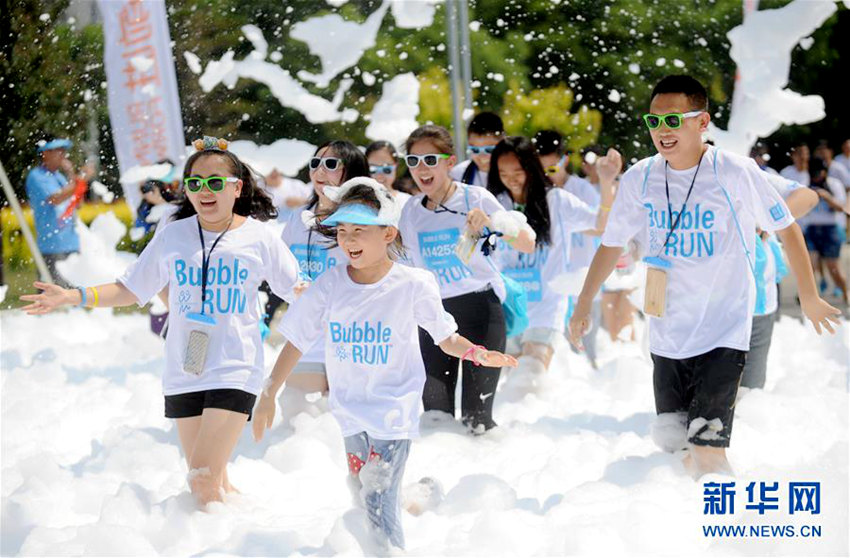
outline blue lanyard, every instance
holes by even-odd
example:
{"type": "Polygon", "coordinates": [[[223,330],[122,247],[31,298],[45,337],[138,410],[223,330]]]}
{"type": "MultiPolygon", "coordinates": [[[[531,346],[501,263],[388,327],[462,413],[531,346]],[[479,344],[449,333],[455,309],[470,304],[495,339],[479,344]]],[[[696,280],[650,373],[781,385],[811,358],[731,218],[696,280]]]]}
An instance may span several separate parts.
{"type": "MultiPolygon", "coordinates": [[[[701,164],[703,157],[701,154],[701,156],[694,174],[684,202],[681,209],[676,218],[675,223],[672,223],[669,231],[662,247],[661,250],[666,249],[669,241],[676,228],[677,228],[686,209],[686,205],[692,192],[701,164]]],[[[665,159],[665,188],[668,212],[668,223],[672,222],[672,207],[670,198],[668,178],[667,177],[667,170],[668,164],[665,159]]]]}
{"type": "Polygon", "coordinates": [[[229,229],[233,220],[232,216],[226,228],[214,241],[208,254],[206,253],[203,232],[200,224],[200,220],[198,218],[198,229],[200,241],[202,248],[202,271],[201,284],[202,288],[201,311],[202,315],[204,312],[204,308],[206,292],[207,274],[212,253],[217,244],[229,229]]]}

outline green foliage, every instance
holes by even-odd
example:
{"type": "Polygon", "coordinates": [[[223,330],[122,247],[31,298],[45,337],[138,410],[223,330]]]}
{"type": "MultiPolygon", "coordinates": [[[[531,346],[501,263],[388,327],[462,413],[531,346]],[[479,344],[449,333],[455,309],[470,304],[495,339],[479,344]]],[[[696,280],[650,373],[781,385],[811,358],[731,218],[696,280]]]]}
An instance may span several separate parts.
{"type": "Polygon", "coordinates": [[[568,148],[573,151],[578,151],[596,142],[600,131],[602,113],[582,105],[576,113],[570,113],[573,103],[573,93],[566,85],[561,84],[543,89],[534,89],[528,94],[523,94],[518,82],[512,81],[502,104],[502,116],[508,135],[524,135],[532,138],[539,130],[550,129],[558,130],[566,139],[568,148]]]}
{"type": "MultiPolygon", "coordinates": [[[[0,60],[0,124],[6,139],[0,143],[0,158],[12,183],[21,195],[27,169],[37,164],[36,142],[46,134],[70,138],[77,147],[72,157],[78,165],[83,163],[84,154],[80,148],[87,138],[86,127],[91,115],[101,128],[109,126],[105,98],[103,64],[103,37],[99,26],[78,27],[60,17],[69,1],[43,2],[32,0],[19,0],[7,4],[0,21],[0,35],[3,39],[0,60]]],[[[114,157],[110,142],[100,154],[107,158],[114,157]]]]}
{"type": "MultiPolygon", "coordinates": [[[[708,85],[714,120],[725,128],[735,71],[725,34],[742,20],[740,0],[470,0],[470,8],[474,107],[504,113],[510,132],[530,134],[546,126],[561,130],[574,150],[592,143],[618,146],[628,158],[645,156],[652,149],[640,120],[653,84],[667,73],[688,72],[708,85]]],[[[374,47],[367,50],[358,64],[335,78],[326,89],[305,82],[308,91],[330,99],[342,79],[355,79],[342,104],[361,112],[356,122],[313,125],[296,110],[282,107],[265,85],[242,79],[231,90],[221,84],[205,94],[183,55],[192,52],[205,64],[233,50],[237,61],[253,50],[240,28],[250,22],[260,27],[272,52],[281,52],[280,67],[292,73],[320,71],[320,62],[303,43],[290,37],[291,28],[298,22],[334,12],[351,21],[363,21],[382,5],[380,0],[350,0],[337,10],[324,1],[236,0],[168,0],[169,22],[187,140],[206,134],[267,144],[285,136],[317,143],[342,136],[364,145],[368,114],[381,95],[383,82],[401,73],[412,72],[420,79],[420,120],[450,126],[452,109],[448,75],[447,33],[444,4],[438,4],[433,25],[416,30],[398,28],[390,10],[385,17],[374,47]]],[[[16,186],[21,188],[26,169],[36,161],[34,144],[44,130],[71,137],[79,147],[86,138],[86,123],[93,114],[100,131],[100,155],[106,175],[100,179],[113,184],[117,175],[108,121],[102,60],[103,42],[100,25],[76,26],[62,16],[69,0],[20,0],[8,3],[0,22],[0,102],[3,108],[0,117],[8,139],[0,144],[0,157],[16,186]]],[[[847,42],[850,10],[843,8],[813,35],[813,48],[794,50],[791,86],[800,92],[823,94],[831,120],[806,127],[787,128],[776,135],[785,143],[802,133],[821,134],[837,143],[837,132],[850,118],[840,79],[823,80],[826,69],[833,76],[847,75],[847,42]]],[[[788,0],[761,0],[761,10],[784,5],[788,0]]],[[[73,154],[81,162],[81,149],[73,154]]]]}

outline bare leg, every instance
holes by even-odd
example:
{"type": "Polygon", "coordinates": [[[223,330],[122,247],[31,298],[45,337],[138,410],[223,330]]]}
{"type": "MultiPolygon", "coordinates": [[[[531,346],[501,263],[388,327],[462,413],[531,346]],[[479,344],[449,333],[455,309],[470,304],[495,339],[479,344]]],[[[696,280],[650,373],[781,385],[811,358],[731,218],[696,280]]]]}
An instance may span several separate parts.
{"type": "Polygon", "coordinates": [[[827,259],[825,264],[834,283],[842,292],[842,298],[845,305],[848,305],[848,296],[846,280],[842,273],[837,259],[827,259]]]}
{"type": "Polygon", "coordinates": [[[532,357],[542,362],[545,369],[548,370],[553,354],[553,348],[550,346],[545,344],[530,342],[523,343],[522,351],[522,355],[532,357]]]}
{"type": "Polygon", "coordinates": [[[237,494],[241,492],[233,486],[229,481],[226,466],[223,472],[222,487],[227,494],[235,493],[237,494]]]}
{"type": "Polygon", "coordinates": [[[688,455],[684,458],[683,463],[687,469],[695,479],[710,473],[733,474],[733,471],[728,461],[726,454],[726,448],[707,446],[701,446],[691,445],[689,449],[688,455]]]}
{"type": "Polygon", "coordinates": [[[247,415],[222,409],[207,408],[202,412],[201,423],[189,460],[190,466],[189,482],[193,493],[202,506],[214,501],[221,501],[226,481],[226,466],[247,420],[247,415]]]}
{"type": "MultiPolygon", "coordinates": [[[[617,337],[619,337],[620,332],[627,327],[633,325],[633,307],[628,297],[628,291],[618,291],[616,294],[616,298],[615,313],[617,337]]],[[[632,327],[631,340],[634,341],[634,330],[632,327]]]]}
{"type": "Polygon", "coordinates": [[[188,466],[189,464],[191,452],[194,447],[196,438],[201,426],[201,416],[189,417],[176,419],[177,428],[182,450],[188,466]]]}
{"type": "Polygon", "coordinates": [[[603,326],[609,334],[612,341],[617,341],[617,332],[615,331],[616,325],[616,292],[604,292],[602,295],[602,302],[601,306],[603,326]]]}

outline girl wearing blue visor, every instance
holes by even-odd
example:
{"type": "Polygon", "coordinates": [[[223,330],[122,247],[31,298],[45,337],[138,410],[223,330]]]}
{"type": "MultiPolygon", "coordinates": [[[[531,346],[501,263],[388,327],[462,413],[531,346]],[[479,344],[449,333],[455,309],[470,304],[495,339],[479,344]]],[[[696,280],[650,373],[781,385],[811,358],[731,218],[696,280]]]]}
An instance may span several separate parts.
{"type": "Polygon", "coordinates": [[[444,310],[437,281],[429,271],[397,264],[403,245],[397,228],[401,211],[397,199],[372,178],[355,178],[338,187],[325,186],[323,193],[337,205],[334,212],[313,229],[335,240],[348,262],[327,271],[312,284],[283,317],[278,329],[288,340],[275,365],[255,411],[254,436],[258,442],[274,420],[277,393],[305,350],[323,337],[329,389],[329,408],[341,427],[349,472],[349,484],[356,502],[364,504],[378,541],[384,546],[404,547],[400,507],[400,489],[411,440],[419,435],[420,404],[426,377],[419,346],[419,327],[425,329],[444,353],[488,367],[516,366],[516,359],[477,345],[457,334],[455,319],[444,310]]]}

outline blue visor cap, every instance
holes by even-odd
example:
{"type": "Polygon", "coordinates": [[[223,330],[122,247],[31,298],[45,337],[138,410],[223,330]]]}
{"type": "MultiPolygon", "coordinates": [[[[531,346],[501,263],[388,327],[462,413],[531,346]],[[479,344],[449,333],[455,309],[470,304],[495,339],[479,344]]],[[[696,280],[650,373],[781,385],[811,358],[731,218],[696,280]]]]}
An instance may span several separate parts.
{"type": "Polygon", "coordinates": [[[341,223],[345,223],[361,225],[375,225],[386,226],[391,224],[385,220],[379,217],[378,211],[371,207],[361,204],[345,204],[330,216],[320,223],[324,226],[336,226],[341,223]]]}
{"type": "Polygon", "coordinates": [[[38,146],[37,152],[41,153],[48,150],[59,149],[70,149],[73,144],[69,139],[55,139],[38,146]]]}

